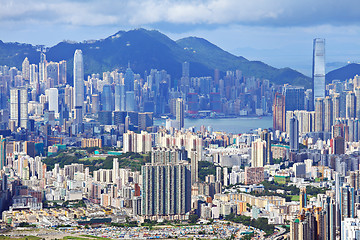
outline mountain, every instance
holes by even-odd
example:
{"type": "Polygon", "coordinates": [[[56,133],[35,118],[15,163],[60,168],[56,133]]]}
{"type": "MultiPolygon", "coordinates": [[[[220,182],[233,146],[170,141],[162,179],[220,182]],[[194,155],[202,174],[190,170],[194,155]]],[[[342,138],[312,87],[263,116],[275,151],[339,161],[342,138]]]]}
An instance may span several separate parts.
{"type": "Polygon", "coordinates": [[[352,63],[345,66],[329,72],[326,75],[326,84],[331,83],[333,79],[334,80],[339,80],[344,81],[347,79],[354,78],[355,75],[360,75],[360,64],[354,63],[352,63]]]}
{"type": "MultiPolygon", "coordinates": [[[[81,49],[84,56],[84,62],[85,74],[98,73],[105,71],[110,71],[115,69],[124,70],[129,62],[134,72],[142,74],[153,68],[160,69],[164,69],[176,79],[181,77],[181,67],[182,62],[186,61],[190,62],[190,72],[191,76],[213,76],[214,69],[218,69],[223,73],[228,70],[234,70],[238,69],[242,71],[244,76],[253,76],[261,78],[265,78],[276,84],[282,84],[287,83],[309,87],[311,83],[310,78],[290,68],[286,68],[278,69],[259,61],[250,61],[243,57],[234,55],[221,49],[217,46],[202,38],[190,37],[174,41],[165,35],[155,30],[136,29],[128,31],[120,31],[113,35],[105,39],[80,42],[71,42],[63,41],[48,49],[47,54],[47,61],[56,61],[67,60],[69,77],[72,75],[73,55],[76,49],[81,49]]],[[[20,67],[24,58],[28,56],[30,63],[38,63],[40,54],[36,51],[36,47],[28,44],[10,43],[6,43],[0,42],[0,65],[4,65],[20,67]]]]}

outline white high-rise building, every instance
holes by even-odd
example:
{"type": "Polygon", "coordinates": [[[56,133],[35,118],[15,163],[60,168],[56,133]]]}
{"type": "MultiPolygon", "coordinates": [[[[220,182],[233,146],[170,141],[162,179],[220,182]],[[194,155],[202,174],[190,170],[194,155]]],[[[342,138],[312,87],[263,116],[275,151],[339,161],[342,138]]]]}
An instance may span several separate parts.
{"type": "Polygon", "coordinates": [[[46,90],[46,94],[48,97],[49,107],[49,111],[53,111],[57,114],[59,112],[58,105],[59,107],[58,98],[58,89],[56,88],[51,88],[46,90]]]}
{"type": "Polygon", "coordinates": [[[74,68],[73,72],[74,80],[74,107],[81,107],[82,109],[84,102],[84,73],[83,60],[82,51],[78,49],[75,51],[74,58],[74,68]]]}
{"type": "Polygon", "coordinates": [[[257,141],[252,142],[252,147],[251,162],[251,166],[254,167],[262,167],[264,166],[264,162],[266,149],[266,141],[259,139],[255,140],[257,141]]]}
{"type": "Polygon", "coordinates": [[[27,129],[28,125],[28,98],[27,89],[25,88],[14,88],[10,90],[10,119],[15,122],[15,126],[17,127],[21,127],[27,129]]]}
{"type": "Polygon", "coordinates": [[[23,62],[22,65],[22,75],[24,80],[30,80],[30,64],[28,58],[26,57],[23,62]]]}

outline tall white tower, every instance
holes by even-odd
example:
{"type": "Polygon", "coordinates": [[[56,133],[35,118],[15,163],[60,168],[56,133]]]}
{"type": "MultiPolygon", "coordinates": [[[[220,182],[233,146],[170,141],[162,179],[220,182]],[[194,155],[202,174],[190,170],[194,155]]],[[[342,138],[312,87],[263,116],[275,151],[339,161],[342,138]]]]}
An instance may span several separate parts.
{"type": "Polygon", "coordinates": [[[81,107],[82,109],[84,102],[84,73],[83,60],[82,51],[78,49],[75,51],[74,58],[74,66],[73,70],[74,84],[74,107],[81,107]]]}
{"type": "Polygon", "coordinates": [[[81,123],[82,122],[83,114],[84,94],[84,73],[83,60],[82,51],[78,49],[75,51],[74,58],[74,69],[73,67],[74,74],[73,72],[74,80],[74,119],[75,117],[77,123],[81,123]]]}

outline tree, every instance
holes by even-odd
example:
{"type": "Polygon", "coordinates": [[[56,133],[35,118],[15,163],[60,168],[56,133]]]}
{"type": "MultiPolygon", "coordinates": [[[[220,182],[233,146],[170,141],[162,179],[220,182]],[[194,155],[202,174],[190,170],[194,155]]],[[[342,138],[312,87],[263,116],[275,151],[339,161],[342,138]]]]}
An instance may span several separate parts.
{"type": "Polygon", "coordinates": [[[195,214],[190,214],[189,217],[189,223],[195,224],[198,220],[199,218],[199,216],[195,214]]]}

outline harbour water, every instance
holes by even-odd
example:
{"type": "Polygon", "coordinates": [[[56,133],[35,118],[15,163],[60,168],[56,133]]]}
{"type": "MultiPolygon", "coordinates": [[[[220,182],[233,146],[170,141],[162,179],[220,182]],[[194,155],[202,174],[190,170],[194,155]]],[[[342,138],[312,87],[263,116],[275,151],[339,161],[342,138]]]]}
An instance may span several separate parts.
{"type": "MultiPolygon", "coordinates": [[[[251,132],[253,130],[260,128],[264,129],[267,128],[271,128],[273,124],[272,116],[266,116],[262,117],[244,117],[234,118],[204,119],[185,119],[185,128],[194,127],[198,130],[200,130],[200,127],[203,125],[207,127],[210,126],[213,131],[221,131],[235,134],[251,132]]],[[[154,125],[161,125],[165,126],[165,119],[154,119],[154,125]]]]}

